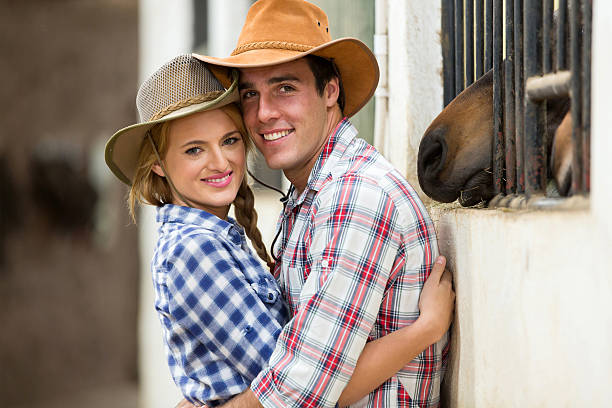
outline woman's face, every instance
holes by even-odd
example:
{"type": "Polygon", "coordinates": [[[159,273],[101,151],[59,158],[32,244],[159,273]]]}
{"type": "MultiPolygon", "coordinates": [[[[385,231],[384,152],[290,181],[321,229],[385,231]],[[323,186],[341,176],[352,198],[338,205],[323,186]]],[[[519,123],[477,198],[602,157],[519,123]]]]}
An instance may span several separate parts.
{"type": "MultiPolygon", "coordinates": [[[[245,168],[245,144],[236,126],[229,116],[219,109],[201,112],[171,121],[168,130],[168,149],[163,159],[166,170],[179,193],[191,203],[184,203],[173,191],[173,204],[188,206],[192,205],[225,220],[230,205],[235,198],[244,176],[245,168]]],[[[164,175],[160,165],[155,165],[152,170],[160,176],[164,175]]]]}

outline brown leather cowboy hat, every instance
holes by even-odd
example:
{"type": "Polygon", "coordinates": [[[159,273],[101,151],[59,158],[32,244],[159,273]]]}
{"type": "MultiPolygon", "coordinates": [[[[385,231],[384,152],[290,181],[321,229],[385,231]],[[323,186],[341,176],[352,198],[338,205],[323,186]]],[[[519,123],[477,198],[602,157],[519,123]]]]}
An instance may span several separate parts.
{"type": "Polygon", "coordinates": [[[379,79],[379,69],[375,56],[365,44],[356,38],[342,38],[331,41],[327,16],[320,8],[303,0],[259,0],[250,7],[236,47],[231,56],[222,58],[193,54],[196,58],[211,65],[209,67],[225,87],[230,83],[227,68],[249,68],[271,66],[296,60],[310,54],[333,60],[338,68],[344,88],[346,100],[344,112],[345,116],[352,116],[364,106],[374,93],[379,79]]]}

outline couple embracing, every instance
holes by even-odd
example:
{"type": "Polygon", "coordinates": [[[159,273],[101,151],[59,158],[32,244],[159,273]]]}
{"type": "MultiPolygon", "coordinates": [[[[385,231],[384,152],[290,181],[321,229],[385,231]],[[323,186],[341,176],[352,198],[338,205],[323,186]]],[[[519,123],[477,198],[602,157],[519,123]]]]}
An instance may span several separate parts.
{"type": "Polygon", "coordinates": [[[159,236],[151,268],[155,291],[155,306],[161,321],[170,370],[185,399],[180,406],[269,407],[325,407],[344,406],[427,407],[439,405],[439,392],[448,350],[448,331],[455,304],[451,278],[438,251],[434,227],[421,201],[402,175],[371,146],[359,138],[349,118],[361,109],[373,94],[378,80],[378,67],[372,52],[359,40],[348,38],[331,41],[326,14],[304,0],[258,0],[250,9],[235,50],[227,59],[183,54],[166,63],[142,84],[136,99],[141,122],[116,132],[107,143],[106,162],[117,177],[130,186],[129,205],[133,216],[138,204],[156,205],[159,236]],[[269,167],[282,170],[291,183],[277,227],[277,238],[269,254],[258,231],[252,191],[246,180],[246,157],[253,144],[263,155],[269,167]],[[245,234],[250,240],[258,258],[247,247],[245,234]],[[228,216],[232,204],[236,220],[228,216]]]}

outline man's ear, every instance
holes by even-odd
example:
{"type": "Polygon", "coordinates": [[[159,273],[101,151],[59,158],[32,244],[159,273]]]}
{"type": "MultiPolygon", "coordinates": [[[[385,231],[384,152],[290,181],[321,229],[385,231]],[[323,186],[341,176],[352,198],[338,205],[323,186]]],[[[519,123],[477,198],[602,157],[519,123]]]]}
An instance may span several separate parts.
{"type": "Polygon", "coordinates": [[[324,92],[324,95],[326,99],[326,104],[328,108],[330,108],[336,105],[338,101],[340,90],[339,84],[339,80],[337,77],[333,77],[326,85],[324,92]]]}
{"type": "Polygon", "coordinates": [[[161,166],[157,161],[152,167],[152,170],[153,172],[161,177],[165,177],[165,175],[161,166]]]}

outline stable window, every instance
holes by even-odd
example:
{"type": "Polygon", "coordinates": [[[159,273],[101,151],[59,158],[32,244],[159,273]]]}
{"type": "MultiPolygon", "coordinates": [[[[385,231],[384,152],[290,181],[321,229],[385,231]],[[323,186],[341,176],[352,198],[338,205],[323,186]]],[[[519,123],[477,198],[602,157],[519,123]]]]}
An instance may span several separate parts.
{"type": "Polygon", "coordinates": [[[491,201],[503,206],[504,198],[519,195],[529,198],[546,197],[549,152],[547,145],[553,135],[547,133],[547,105],[569,97],[572,123],[571,136],[572,145],[570,194],[588,194],[590,187],[590,168],[591,28],[592,0],[442,0],[442,33],[444,100],[445,106],[462,91],[489,71],[493,70],[493,110],[494,114],[493,175],[497,197],[491,201]]]}

